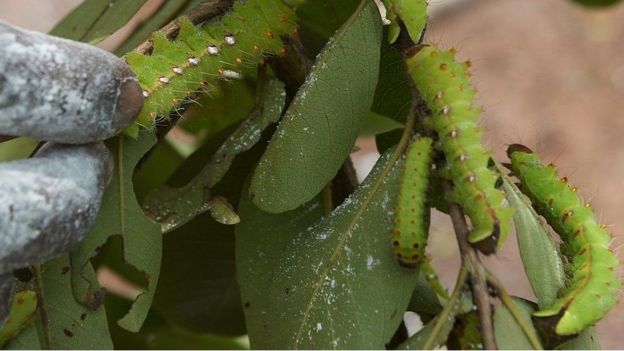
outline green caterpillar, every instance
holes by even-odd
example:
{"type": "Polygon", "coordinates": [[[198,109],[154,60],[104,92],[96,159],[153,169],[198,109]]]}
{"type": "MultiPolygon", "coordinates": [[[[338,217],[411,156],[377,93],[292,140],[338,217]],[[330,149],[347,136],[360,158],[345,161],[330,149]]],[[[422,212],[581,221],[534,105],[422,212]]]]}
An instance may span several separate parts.
{"type": "MultiPolygon", "coordinates": [[[[220,21],[211,23],[202,28],[196,26],[186,17],[179,18],[177,22],[180,29],[177,37],[170,41],[164,34],[157,32],[152,35],[153,49],[150,55],[135,51],[128,53],[124,58],[136,74],[142,88],[145,102],[137,120],[138,125],[150,127],[158,116],[167,116],[171,110],[181,106],[183,100],[198,90],[208,92],[215,88],[217,79],[239,79],[246,75],[254,73],[257,65],[266,54],[283,54],[284,50],[281,37],[296,33],[295,12],[279,0],[250,0],[236,2],[230,12],[222,17],[220,21]]],[[[139,126],[135,125],[126,132],[131,135],[136,135],[139,126]]]]}
{"type": "Polygon", "coordinates": [[[563,240],[562,252],[569,258],[572,279],[559,299],[550,308],[534,313],[536,317],[553,318],[557,321],[555,331],[558,335],[570,335],[578,333],[599,320],[616,304],[618,291],[620,284],[616,272],[619,263],[609,246],[611,238],[604,225],[598,224],[589,204],[585,204],[575,188],[568,186],[566,178],[559,179],[554,165],[544,166],[537,155],[525,146],[514,144],[508,148],[507,153],[511,161],[513,173],[520,180],[522,190],[531,200],[537,212],[544,217],[563,240]]]}
{"type": "Polygon", "coordinates": [[[397,207],[395,221],[395,226],[392,241],[395,254],[401,266],[415,269],[425,257],[425,247],[428,233],[429,221],[429,209],[426,205],[426,195],[429,184],[429,175],[432,159],[432,138],[423,137],[415,140],[411,143],[407,150],[397,207]]]}
{"type": "Polygon", "coordinates": [[[509,220],[514,210],[505,206],[504,192],[496,187],[498,176],[489,166],[490,156],[481,143],[483,133],[477,125],[479,109],[473,105],[475,90],[470,84],[469,61],[460,63],[455,60],[455,50],[443,51],[432,45],[420,47],[417,52],[411,52],[407,60],[408,69],[416,87],[431,111],[433,117],[428,121],[439,137],[439,147],[446,158],[446,165],[440,172],[453,183],[453,189],[448,195],[447,200],[459,204],[467,214],[473,227],[468,237],[469,241],[474,244],[483,252],[487,254],[493,253],[496,249],[499,237],[506,234],[509,229],[509,220]]]}

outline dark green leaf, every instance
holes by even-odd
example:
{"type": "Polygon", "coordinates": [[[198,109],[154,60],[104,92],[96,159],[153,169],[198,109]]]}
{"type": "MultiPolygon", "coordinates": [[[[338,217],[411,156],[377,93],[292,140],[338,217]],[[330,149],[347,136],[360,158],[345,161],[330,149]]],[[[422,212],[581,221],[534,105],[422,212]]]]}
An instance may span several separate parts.
{"type": "Polygon", "coordinates": [[[304,3],[297,7],[297,15],[300,28],[300,38],[310,57],[316,56],[328,40],[343,24],[353,13],[357,8],[361,0],[314,0],[316,1],[297,0],[304,3]]]}
{"type": "MultiPolygon", "coordinates": [[[[453,327],[457,314],[466,313],[472,309],[472,300],[469,294],[465,293],[459,300],[457,304],[454,306],[434,338],[434,342],[433,347],[445,345],[449,335],[453,327]]],[[[423,349],[427,340],[431,334],[438,319],[439,318],[435,318],[430,321],[420,330],[397,348],[397,350],[418,350],[423,349]]]]}
{"type": "MultiPolygon", "coordinates": [[[[507,308],[502,304],[497,306],[494,312],[494,322],[495,336],[499,349],[533,349],[532,345],[521,328],[507,308]]],[[[530,326],[536,336],[537,332],[533,326],[531,319],[532,314],[535,310],[535,304],[529,301],[516,297],[512,297],[513,301],[522,317],[530,326]]]]}
{"type": "Polygon", "coordinates": [[[88,306],[95,292],[96,280],[87,278],[84,274],[83,269],[111,235],[120,235],[123,240],[124,259],[126,263],[143,272],[148,283],[147,291],[138,296],[132,308],[125,317],[118,321],[119,325],[130,331],[139,331],[150,307],[160,271],[162,238],[159,226],[147,218],[138,204],[133,191],[132,175],[138,161],[155,143],[156,139],[152,132],[143,130],[136,140],[121,136],[112,139],[109,144],[116,159],[116,174],[104,195],[99,215],[94,226],[80,245],[71,255],[73,272],[72,282],[75,295],[88,306]]]}
{"type": "Polygon", "coordinates": [[[250,149],[260,140],[263,130],[278,120],[285,103],[285,94],[283,84],[276,80],[270,80],[266,87],[263,101],[263,107],[252,111],[250,117],[241,124],[238,129],[231,134],[213,155],[210,161],[189,183],[182,187],[165,187],[157,189],[150,193],[146,199],[144,207],[153,218],[161,224],[163,232],[168,232],[187,222],[197,215],[209,209],[211,196],[210,189],[220,182],[228,171],[235,157],[241,153],[250,149]]]}
{"type": "Polygon", "coordinates": [[[368,114],[378,77],[381,34],[381,22],[378,10],[372,1],[363,0],[357,10],[329,42],[319,57],[281,122],[255,172],[251,182],[250,194],[255,204],[265,211],[276,213],[293,209],[310,200],[333,178],[351,151],[362,122],[368,114]]]}
{"type": "Polygon", "coordinates": [[[165,320],[155,311],[151,310],[140,332],[136,333],[130,333],[118,327],[113,321],[123,316],[125,312],[129,308],[130,302],[117,296],[109,295],[106,300],[106,309],[109,316],[109,326],[113,340],[115,349],[170,349],[174,350],[179,349],[248,349],[248,342],[242,337],[226,337],[203,333],[194,333],[171,325],[165,320]]]}
{"type": "Polygon", "coordinates": [[[234,227],[217,223],[207,214],[203,214],[176,230],[164,236],[163,243],[163,266],[154,302],[154,308],[168,321],[172,324],[194,332],[208,332],[217,334],[234,335],[245,334],[245,327],[239,290],[235,275],[234,248],[234,227]]]}
{"type": "Polygon", "coordinates": [[[271,312],[273,318],[264,321],[265,333],[254,340],[257,346],[288,349],[293,348],[382,348],[391,338],[401,321],[416,282],[416,276],[413,271],[400,267],[393,256],[389,238],[393,226],[394,202],[397,196],[400,165],[394,161],[397,156],[389,152],[380,159],[372,172],[350,197],[330,215],[308,228],[301,231],[288,243],[279,256],[271,258],[278,261],[276,270],[264,273],[271,280],[266,292],[269,300],[267,310],[271,312]]]}
{"type": "Polygon", "coordinates": [[[515,208],[514,220],[521,258],[529,281],[538,300],[538,304],[542,308],[549,306],[556,300],[558,293],[565,283],[565,274],[562,261],[558,250],[544,224],[531,206],[529,201],[505,174],[501,174],[503,181],[503,186],[511,207],[515,208]]]}
{"type": "Polygon", "coordinates": [[[239,204],[239,211],[242,221],[236,227],[236,263],[248,332],[252,348],[272,348],[271,338],[266,334],[271,330],[270,325],[274,317],[268,288],[271,283],[271,277],[279,268],[280,263],[279,259],[288,245],[295,237],[297,233],[302,231],[321,218],[323,213],[319,200],[315,199],[295,210],[278,214],[272,214],[264,212],[257,208],[246,195],[246,187],[239,204]]]}
{"type": "Polygon", "coordinates": [[[442,306],[435,292],[428,283],[423,274],[418,274],[416,286],[413,292],[408,306],[408,310],[417,313],[422,319],[426,318],[430,318],[438,314],[442,310],[442,306]]]}
{"type": "MultiPolygon", "coordinates": [[[[234,257],[234,226],[228,226],[216,223],[208,214],[204,214],[185,225],[165,235],[163,244],[163,267],[160,281],[155,300],[155,307],[169,323],[191,331],[236,335],[246,332],[245,328],[239,290],[236,283],[234,257]]],[[[233,161],[231,171],[237,177],[227,177],[216,186],[215,191],[227,198],[236,206],[242,190],[243,182],[248,176],[264,150],[266,139],[250,150],[243,153],[233,161]]],[[[201,167],[214,152],[218,149],[222,139],[216,138],[215,142],[201,148],[180,167],[181,172],[173,175],[172,180],[185,176],[187,172],[201,167]]]]}
{"type": "Polygon", "coordinates": [[[76,8],[51,30],[50,34],[73,40],[88,42],[94,44],[104,39],[128,22],[143,4],[145,0],[122,1],[120,0],[86,0],[76,8]]]}
{"type": "MultiPolygon", "coordinates": [[[[109,349],[113,347],[107,324],[104,306],[100,306],[94,311],[78,303],[72,293],[70,267],[70,260],[68,255],[64,255],[41,265],[42,285],[36,288],[41,290],[46,302],[38,308],[43,308],[48,318],[45,322],[41,317],[41,311],[37,314],[37,318],[13,340],[7,345],[7,349],[109,349]]],[[[86,265],[83,273],[87,278],[95,280],[95,274],[90,264],[86,265]]]]}
{"type": "Polygon", "coordinates": [[[132,50],[148,38],[151,33],[159,29],[169,22],[176,18],[182,11],[189,2],[189,0],[177,0],[175,1],[165,1],[161,7],[156,12],[139,24],[133,32],[120,47],[115,50],[116,55],[121,56],[132,50]]]}

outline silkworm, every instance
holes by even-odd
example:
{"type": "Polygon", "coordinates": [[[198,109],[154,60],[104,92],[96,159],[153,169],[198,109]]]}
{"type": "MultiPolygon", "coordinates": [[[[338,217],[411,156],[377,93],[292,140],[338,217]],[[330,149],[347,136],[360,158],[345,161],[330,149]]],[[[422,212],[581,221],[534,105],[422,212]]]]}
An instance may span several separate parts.
{"type": "Polygon", "coordinates": [[[106,147],[101,142],[87,145],[46,144],[33,158],[8,162],[0,164],[0,274],[47,260],[70,250],[84,237],[96,218],[104,190],[110,181],[113,171],[113,161],[106,147]]]}
{"type": "Polygon", "coordinates": [[[0,136],[26,136],[42,140],[66,143],[88,143],[103,140],[115,135],[132,123],[143,106],[144,98],[135,75],[126,63],[112,54],[93,46],[22,29],[0,21],[0,109],[0,136]]]}
{"type": "Polygon", "coordinates": [[[477,125],[479,110],[474,104],[475,90],[470,83],[469,62],[456,62],[454,50],[444,51],[432,45],[423,47],[407,59],[408,69],[417,89],[432,112],[431,125],[439,139],[439,147],[446,158],[446,166],[439,172],[452,182],[454,188],[448,195],[448,200],[459,204],[470,218],[472,229],[468,237],[469,241],[487,255],[495,252],[499,237],[508,232],[510,219],[514,210],[506,207],[504,192],[496,187],[498,176],[489,166],[491,156],[482,145],[482,131],[477,125]]]}
{"type": "Polygon", "coordinates": [[[563,252],[569,259],[572,276],[558,299],[549,307],[535,313],[535,317],[555,320],[556,325],[555,330],[558,335],[569,335],[578,333],[599,320],[616,304],[618,291],[620,284],[616,272],[619,262],[608,246],[612,239],[605,226],[598,224],[590,206],[583,201],[576,189],[570,186],[565,178],[559,179],[554,165],[543,166],[538,156],[525,146],[514,144],[507,149],[514,175],[521,181],[521,189],[531,200],[537,212],[544,217],[563,240],[563,252]]]}
{"type": "Polygon", "coordinates": [[[392,238],[394,251],[400,265],[409,268],[416,268],[425,257],[425,247],[427,239],[429,226],[429,208],[426,204],[427,191],[429,184],[429,176],[432,158],[432,139],[425,137],[417,139],[410,144],[406,153],[404,168],[396,213],[394,233],[392,238]]]}

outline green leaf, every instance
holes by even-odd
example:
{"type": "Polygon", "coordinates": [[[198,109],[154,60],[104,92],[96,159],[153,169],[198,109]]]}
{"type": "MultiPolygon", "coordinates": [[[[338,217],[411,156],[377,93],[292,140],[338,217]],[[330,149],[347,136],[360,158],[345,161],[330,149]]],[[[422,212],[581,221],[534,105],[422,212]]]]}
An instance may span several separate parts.
{"type": "Polygon", "coordinates": [[[37,304],[36,293],[31,290],[24,290],[16,293],[13,300],[11,310],[7,320],[0,329],[0,347],[3,347],[8,341],[12,339],[24,328],[30,323],[34,316],[37,309],[37,304]]]}
{"type": "MultiPolygon", "coordinates": [[[[234,226],[218,224],[207,214],[196,217],[193,221],[165,235],[163,243],[163,268],[155,299],[155,309],[170,323],[190,331],[237,335],[245,332],[245,327],[239,291],[236,281],[234,259],[234,226]]],[[[244,181],[251,172],[264,150],[266,139],[249,150],[238,156],[232,164],[231,171],[236,177],[226,177],[213,190],[231,200],[234,205],[238,204],[244,181]]],[[[208,158],[218,149],[222,139],[218,136],[214,141],[201,148],[184,163],[170,181],[178,181],[206,163],[208,158]]]]}
{"type": "Polygon", "coordinates": [[[148,38],[151,33],[159,29],[169,22],[175,19],[182,11],[189,2],[189,0],[178,0],[174,1],[166,1],[159,7],[157,11],[140,23],[137,26],[130,36],[125,41],[115,52],[119,56],[121,56],[132,50],[148,38]]]}
{"type": "Polygon", "coordinates": [[[329,39],[355,11],[360,3],[360,0],[321,0],[309,1],[303,0],[304,3],[297,7],[297,16],[300,29],[300,38],[309,55],[312,57],[318,54],[329,39]]]}
{"type": "Polygon", "coordinates": [[[523,194],[504,173],[504,169],[500,168],[504,189],[511,207],[515,208],[514,221],[516,228],[516,233],[521,257],[528,279],[537,298],[540,308],[548,307],[556,300],[558,292],[565,284],[566,278],[562,261],[558,250],[550,236],[548,230],[530,204],[530,200],[523,194]]]}
{"type": "Polygon", "coordinates": [[[407,73],[407,68],[404,60],[399,51],[395,49],[384,40],[381,45],[381,54],[379,74],[380,78],[376,88],[373,104],[371,110],[378,114],[389,118],[403,124],[411,105],[412,99],[412,94],[410,88],[410,78],[407,73]]]}
{"type": "Polygon", "coordinates": [[[378,10],[372,1],[363,0],[355,13],[332,38],[318,58],[304,84],[300,89],[278,127],[265,154],[259,163],[251,183],[250,193],[255,205],[266,211],[276,213],[293,209],[310,200],[333,178],[352,149],[362,122],[368,114],[378,76],[381,35],[381,22],[378,10]]]}
{"type": "Polygon", "coordinates": [[[120,0],[85,0],[50,31],[50,34],[65,38],[94,44],[104,39],[128,22],[145,2],[145,0],[122,1],[120,0]]]}
{"type": "Polygon", "coordinates": [[[278,214],[272,214],[262,211],[255,206],[247,196],[247,188],[244,188],[239,205],[239,214],[243,220],[236,227],[236,264],[248,332],[252,348],[257,349],[272,348],[271,338],[267,334],[273,315],[270,294],[267,293],[271,282],[270,276],[278,271],[280,263],[279,258],[297,233],[304,230],[322,217],[323,211],[318,198],[294,210],[278,214]]]}
{"type": "MultiPolygon", "coordinates": [[[[434,347],[445,345],[449,335],[452,329],[458,314],[465,313],[472,309],[472,300],[470,294],[466,293],[460,297],[458,302],[451,310],[448,316],[442,324],[442,326],[434,337],[434,347]]],[[[427,340],[433,331],[438,318],[436,317],[427,323],[424,327],[402,344],[397,347],[397,350],[418,350],[423,349],[427,340]]]]}
{"type": "MultiPolygon", "coordinates": [[[[495,308],[494,315],[494,327],[497,344],[500,349],[533,349],[532,345],[521,328],[507,308],[501,304],[495,308]]],[[[512,297],[513,302],[520,313],[522,318],[530,324],[534,334],[538,334],[531,322],[531,318],[532,314],[535,310],[535,304],[529,301],[516,297],[512,297]]]]}
{"type": "Polygon", "coordinates": [[[10,161],[25,158],[29,156],[38,144],[36,140],[24,137],[21,137],[0,143],[0,162],[10,161]]]}
{"type": "Polygon", "coordinates": [[[389,131],[403,128],[404,125],[399,123],[394,120],[376,113],[370,112],[368,116],[364,121],[360,129],[359,134],[361,136],[373,136],[384,133],[389,131]]]}
{"type": "Polygon", "coordinates": [[[203,333],[195,333],[171,325],[165,320],[155,311],[151,310],[140,332],[136,333],[130,333],[118,327],[113,321],[123,315],[129,306],[130,302],[120,297],[112,295],[108,295],[105,302],[107,313],[109,317],[109,325],[115,349],[173,349],[249,349],[248,344],[244,337],[226,337],[203,333]]]}
{"type": "MultiPolygon", "coordinates": [[[[39,306],[40,310],[35,320],[14,339],[7,345],[7,349],[109,349],[113,347],[107,323],[105,310],[103,306],[98,306],[95,310],[89,309],[79,303],[72,294],[70,267],[70,259],[67,254],[43,264],[40,269],[42,278],[41,283],[36,286],[41,292],[44,298],[44,303],[39,306]],[[41,318],[43,312],[47,315],[46,321],[41,318]]],[[[89,263],[83,272],[88,278],[95,279],[95,273],[89,263]]]]}
{"type": "Polygon", "coordinates": [[[96,280],[85,276],[84,270],[91,258],[96,255],[99,249],[111,235],[121,235],[123,242],[123,256],[125,262],[143,273],[148,284],[147,291],[138,296],[132,308],[125,317],[118,321],[119,325],[130,331],[139,331],[150,307],[160,271],[162,238],[159,226],[147,218],[138,204],[134,194],[132,179],[134,169],[141,158],[155,143],[156,139],[151,131],[143,130],[136,140],[121,136],[110,140],[109,145],[116,160],[116,173],[103,197],[102,204],[99,215],[92,229],[76,250],[71,253],[72,271],[72,282],[74,293],[83,303],[89,305],[95,291],[96,280]]]}
{"type": "Polygon", "coordinates": [[[192,332],[206,332],[223,335],[240,335],[246,333],[239,290],[235,275],[234,240],[234,227],[217,223],[207,214],[203,214],[176,230],[164,236],[163,243],[163,257],[162,270],[154,301],[154,308],[170,323],[192,332]]]}
{"type": "Polygon", "coordinates": [[[249,118],[242,123],[225,141],[214,154],[209,162],[192,180],[182,187],[167,187],[157,188],[148,195],[144,204],[145,210],[157,221],[161,224],[163,232],[168,232],[187,222],[199,214],[209,209],[211,196],[210,190],[221,181],[230,168],[233,161],[237,155],[252,148],[261,138],[263,130],[279,119],[285,103],[285,92],[283,83],[276,80],[271,80],[267,83],[263,100],[263,107],[254,109],[249,118]]]}
{"type": "MultiPolygon", "coordinates": [[[[349,198],[330,215],[308,228],[301,230],[288,243],[278,256],[269,258],[277,261],[276,269],[262,275],[271,281],[264,293],[268,295],[267,311],[271,311],[272,318],[264,321],[264,334],[253,339],[254,347],[258,346],[282,349],[298,348],[311,349],[345,348],[352,349],[366,348],[381,349],[391,338],[401,321],[415,285],[417,276],[413,271],[400,267],[393,255],[389,239],[393,226],[394,207],[399,187],[400,162],[394,162],[399,156],[390,152],[381,157],[373,171],[349,198]]],[[[274,236],[282,234],[274,231],[274,236]]]]}
{"type": "Polygon", "coordinates": [[[442,306],[435,291],[431,288],[421,271],[416,282],[416,286],[413,292],[407,309],[418,314],[423,319],[425,317],[430,318],[438,314],[442,310],[442,306]]]}

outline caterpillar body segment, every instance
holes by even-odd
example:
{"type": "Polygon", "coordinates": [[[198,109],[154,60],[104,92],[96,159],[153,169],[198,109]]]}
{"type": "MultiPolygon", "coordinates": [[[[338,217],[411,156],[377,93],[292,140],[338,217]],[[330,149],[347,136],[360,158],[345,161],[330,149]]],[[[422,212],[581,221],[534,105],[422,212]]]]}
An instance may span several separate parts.
{"type": "MultiPolygon", "coordinates": [[[[194,25],[187,17],[178,18],[179,35],[171,41],[158,31],[152,35],[153,49],[149,55],[135,51],[128,53],[124,58],[135,72],[142,88],[145,104],[139,115],[138,123],[149,128],[158,116],[167,116],[171,110],[180,107],[184,99],[199,91],[210,93],[216,86],[216,81],[220,79],[240,79],[247,75],[255,74],[257,65],[262,61],[265,55],[278,55],[283,52],[282,37],[296,33],[295,12],[279,0],[250,0],[236,2],[230,12],[222,17],[220,21],[209,23],[202,28],[194,25]]],[[[136,134],[136,127],[126,130],[130,134],[136,134]]]]}
{"type": "Polygon", "coordinates": [[[406,153],[399,197],[397,206],[394,231],[392,241],[395,254],[401,266],[415,269],[425,258],[425,248],[428,234],[430,210],[426,204],[432,158],[432,138],[422,137],[414,140],[407,149],[406,153]]]}
{"type": "Polygon", "coordinates": [[[440,171],[443,176],[452,181],[453,189],[447,195],[447,200],[459,204],[471,220],[472,228],[468,238],[478,249],[487,254],[495,252],[499,238],[509,232],[509,222],[514,210],[507,207],[504,192],[496,187],[498,176],[495,171],[488,167],[491,155],[481,144],[483,133],[476,123],[481,110],[474,106],[475,90],[470,83],[469,62],[456,62],[454,50],[443,51],[432,45],[422,47],[407,59],[408,69],[416,87],[431,111],[433,117],[428,122],[438,137],[437,147],[444,153],[445,165],[440,171]]]}
{"type": "Polygon", "coordinates": [[[576,334],[600,320],[617,302],[618,291],[621,285],[616,272],[619,262],[609,247],[612,238],[604,226],[598,223],[590,206],[584,202],[576,189],[570,186],[565,178],[560,179],[553,165],[543,165],[537,155],[523,145],[513,144],[506,150],[511,161],[513,173],[521,181],[521,189],[531,200],[537,212],[542,215],[563,240],[562,251],[569,261],[570,280],[559,298],[548,308],[537,312],[533,315],[540,318],[553,318],[556,322],[555,332],[560,335],[569,335],[576,334]]]}

